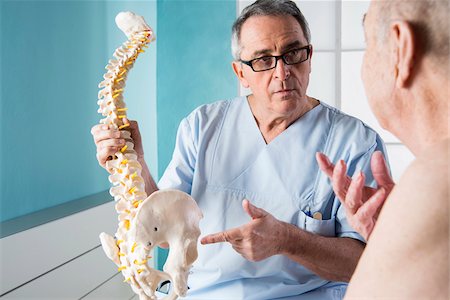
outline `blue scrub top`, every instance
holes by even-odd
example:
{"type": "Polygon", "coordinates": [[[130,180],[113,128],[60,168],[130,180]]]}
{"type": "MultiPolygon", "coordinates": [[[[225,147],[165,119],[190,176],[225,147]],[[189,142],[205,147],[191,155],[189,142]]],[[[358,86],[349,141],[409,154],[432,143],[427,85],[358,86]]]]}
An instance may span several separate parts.
{"type": "MultiPolygon", "coordinates": [[[[173,158],[159,183],[159,189],[174,188],[190,194],[196,200],[204,215],[200,223],[201,236],[237,227],[250,222],[250,217],[243,211],[241,203],[243,199],[248,199],[255,205],[264,209],[278,219],[295,225],[302,229],[324,236],[335,237],[348,237],[364,241],[362,237],[351,228],[346,219],[345,211],[334,194],[328,178],[318,167],[315,157],[316,152],[324,152],[333,162],[342,159],[347,163],[349,175],[361,170],[367,175],[366,184],[374,186],[370,165],[370,157],[375,150],[386,151],[379,135],[360,120],[349,116],[323,103],[319,104],[296,121],[270,143],[266,144],[253,116],[246,97],[238,97],[231,100],[217,102],[199,107],[180,123],[173,158]],[[324,218],[318,221],[310,216],[319,211],[324,218]]],[[[276,299],[342,299],[347,284],[330,282],[321,278],[304,267],[281,255],[276,255],[259,262],[250,262],[234,251],[228,242],[209,245],[198,245],[199,256],[192,269],[188,282],[189,290],[187,299],[276,299]]]]}

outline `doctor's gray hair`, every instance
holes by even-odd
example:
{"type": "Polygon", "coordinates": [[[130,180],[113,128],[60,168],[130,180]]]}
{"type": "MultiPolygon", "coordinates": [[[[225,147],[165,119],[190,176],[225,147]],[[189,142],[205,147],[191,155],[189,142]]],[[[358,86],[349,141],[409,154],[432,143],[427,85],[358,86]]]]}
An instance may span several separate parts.
{"type": "Polygon", "coordinates": [[[305,18],[295,3],[289,0],[258,0],[244,9],[241,14],[236,20],[233,25],[232,30],[231,45],[233,58],[237,61],[240,59],[241,50],[240,43],[240,39],[241,29],[246,20],[253,16],[283,16],[290,15],[294,17],[298,22],[309,45],[311,37],[309,26],[305,18]]]}

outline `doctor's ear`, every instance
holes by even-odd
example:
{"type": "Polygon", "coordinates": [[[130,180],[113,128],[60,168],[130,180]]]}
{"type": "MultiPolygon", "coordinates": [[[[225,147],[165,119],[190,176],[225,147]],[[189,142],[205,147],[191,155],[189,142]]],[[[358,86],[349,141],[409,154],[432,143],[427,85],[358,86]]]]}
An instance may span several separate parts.
{"type": "Polygon", "coordinates": [[[238,78],[240,82],[245,88],[249,88],[249,85],[247,80],[246,80],[242,70],[243,66],[241,62],[235,61],[232,62],[232,67],[234,72],[238,78]]]}

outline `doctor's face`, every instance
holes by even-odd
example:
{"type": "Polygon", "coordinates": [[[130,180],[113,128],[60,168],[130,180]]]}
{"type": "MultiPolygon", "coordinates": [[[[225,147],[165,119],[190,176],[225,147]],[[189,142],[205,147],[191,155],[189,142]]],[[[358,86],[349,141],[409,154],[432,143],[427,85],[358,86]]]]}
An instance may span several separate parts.
{"type": "MultiPolygon", "coordinates": [[[[243,86],[250,88],[257,102],[263,104],[265,108],[277,114],[284,115],[288,114],[296,110],[307,102],[306,91],[308,86],[311,69],[311,57],[305,61],[297,64],[289,65],[285,64],[282,59],[278,59],[276,67],[269,70],[258,72],[254,72],[251,67],[239,62],[234,62],[234,68],[243,86]]],[[[308,43],[299,24],[295,18],[291,16],[251,16],[243,25],[241,29],[240,43],[241,49],[241,60],[248,61],[266,56],[277,56],[285,54],[290,51],[306,46],[308,43]]]]}

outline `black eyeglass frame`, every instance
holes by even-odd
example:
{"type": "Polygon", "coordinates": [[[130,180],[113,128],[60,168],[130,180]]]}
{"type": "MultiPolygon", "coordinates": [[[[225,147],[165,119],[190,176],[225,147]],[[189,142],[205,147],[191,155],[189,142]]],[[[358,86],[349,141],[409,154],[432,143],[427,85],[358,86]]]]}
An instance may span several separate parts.
{"type": "Polygon", "coordinates": [[[313,45],[309,44],[308,45],[290,50],[283,54],[278,56],[264,56],[253,59],[248,61],[240,60],[238,60],[242,63],[247,65],[251,67],[251,69],[255,72],[262,72],[276,68],[279,59],[282,59],[285,64],[288,65],[293,65],[301,63],[308,60],[310,57],[312,46],[313,45]],[[253,61],[258,60],[263,58],[267,58],[270,57],[274,57],[275,59],[275,64],[272,68],[257,71],[253,68],[253,64],[252,66],[253,61]],[[300,61],[295,63],[290,63],[286,62],[285,58],[286,54],[287,54],[293,51],[298,51],[303,50],[306,49],[307,53],[306,59],[300,61]]]}

